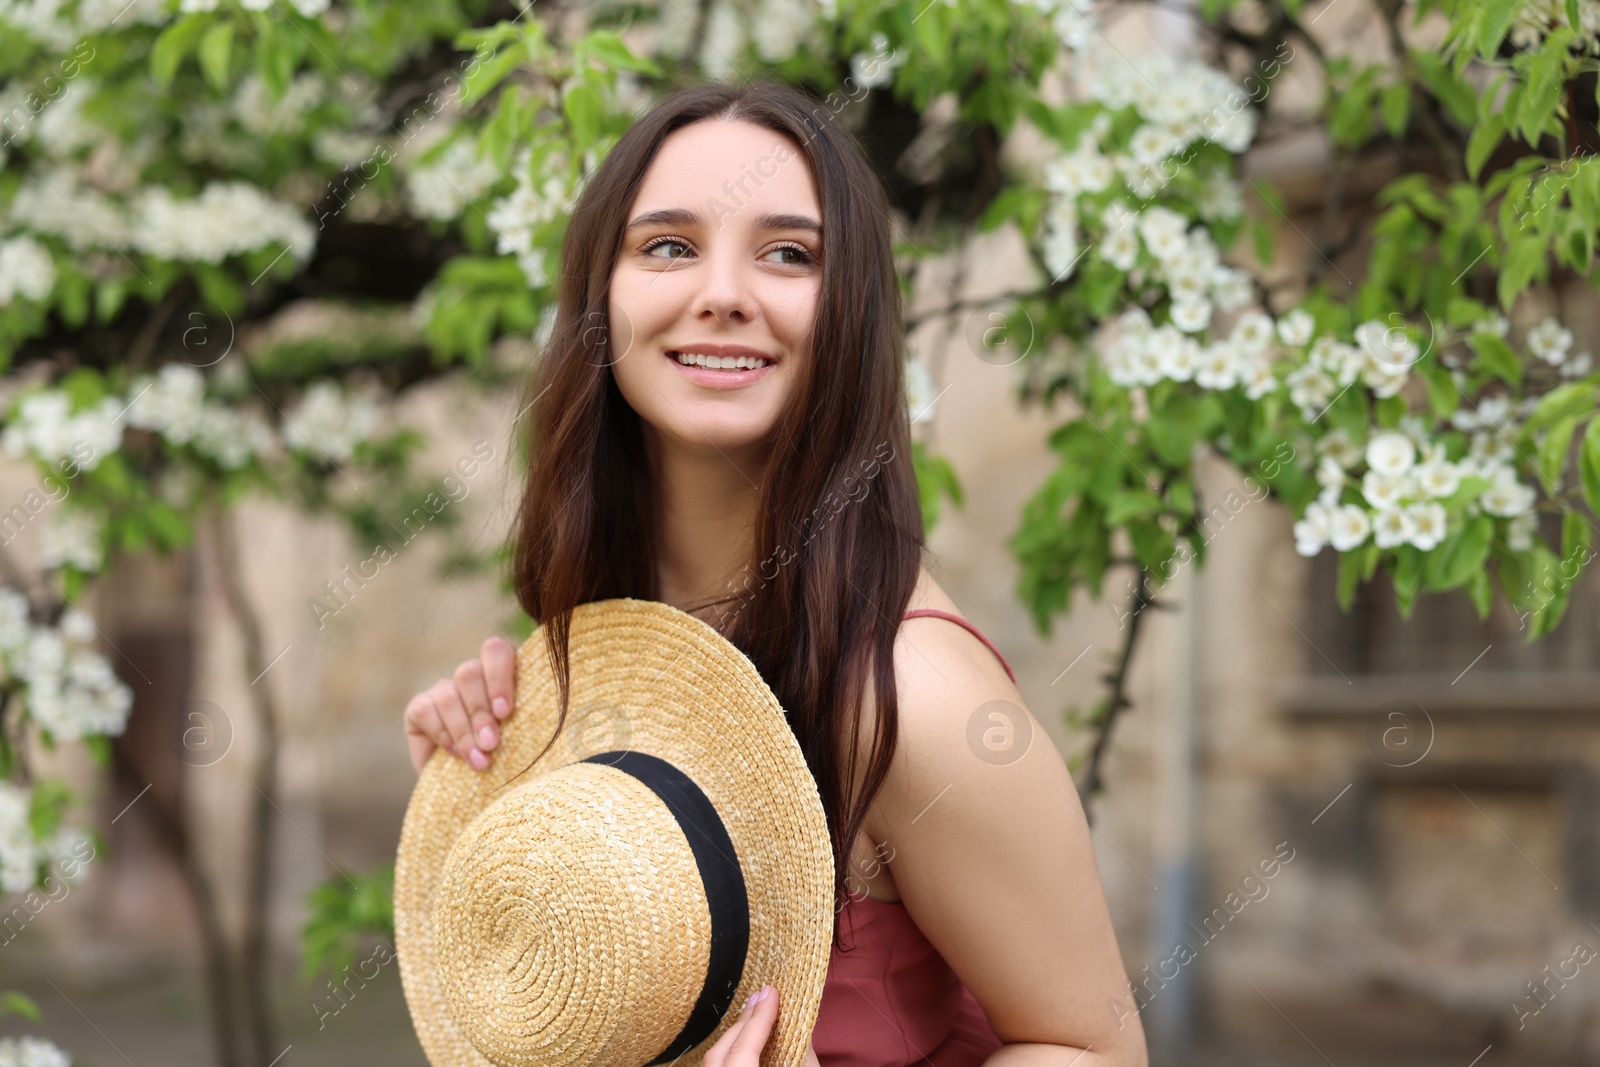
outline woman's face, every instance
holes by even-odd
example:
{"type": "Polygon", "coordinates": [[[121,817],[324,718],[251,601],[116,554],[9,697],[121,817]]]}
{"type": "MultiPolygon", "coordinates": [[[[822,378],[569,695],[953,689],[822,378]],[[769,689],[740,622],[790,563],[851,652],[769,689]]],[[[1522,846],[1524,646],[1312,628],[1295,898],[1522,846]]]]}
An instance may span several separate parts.
{"type": "Polygon", "coordinates": [[[725,454],[766,447],[805,358],[821,282],[821,216],[813,177],[797,145],[783,134],[749,123],[707,118],[666,136],[630,209],[609,292],[614,376],[621,393],[645,423],[645,435],[700,448],[711,446],[725,454]],[[713,356],[731,369],[685,366],[679,354],[713,356]],[[758,369],[742,369],[750,356],[768,361],[758,369]]]}

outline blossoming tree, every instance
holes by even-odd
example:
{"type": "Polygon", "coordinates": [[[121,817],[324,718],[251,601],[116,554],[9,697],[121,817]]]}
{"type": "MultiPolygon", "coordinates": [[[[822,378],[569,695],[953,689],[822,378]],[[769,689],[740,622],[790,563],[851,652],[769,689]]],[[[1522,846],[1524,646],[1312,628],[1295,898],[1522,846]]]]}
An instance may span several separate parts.
{"type": "MultiPolygon", "coordinates": [[[[1558,624],[1600,514],[1600,433],[1592,359],[1554,317],[1516,336],[1507,317],[1531,287],[1592,275],[1600,180],[1592,160],[1600,6],[1595,0],[1372,0],[1388,31],[1388,56],[1338,56],[1302,22],[1302,0],[1259,1],[1246,28],[1235,0],[1204,0],[1201,30],[1254,65],[1243,85],[1202,62],[1112,47],[1087,0],[734,0],[583,5],[299,0],[7,0],[1,5],[0,366],[9,376],[3,447],[71,486],[47,517],[23,508],[56,597],[33,599],[13,566],[0,620],[8,683],[0,793],[0,890],[23,891],[70,847],[61,791],[30,774],[29,743],[101,739],[120,730],[128,698],[84,643],[94,626],[71,605],[115,551],[180,551],[201,523],[212,527],[253,678],[266,666],[253,609],[237,580],[229,504],[253,492],[343,517],[362,541],[413,503],[417,438],[391,415],[397,396],[444,375],[492,388],[520,374],[493,358],[498,338],[547,335],[555,287],[546,273],[583,180],[652,94],[689,78],[761,73],[809,87],[830,115],[859,128],[891,186],[904,280],[981,229],[1017,226],[1041,280],[1005,298],[1001,338],[1034,337],[1018,361],[1025,401],[1076,405],[1048,439],[1060,462],[1027,503],[1011,547],[1023,567],[1018,595],[1045,632],[1080,586],[1098,595],[1110,567],[1134,566],[1142,604],[1175,558],[1203,559],[1205,538],[1193,470],[1201,446],[1255,473],[1293,514],[1296,550],[1339,553],[1339,601],[1382,567],[1406,613],[1422,591],[1464,590],[1481,616],[1498,592],[1527,614],[1533,638],[1558,624]],[[1287,291],[1264,284],[1278,194],[1252,181],[1253,219],[1238,175],[1274,80],[1290,64],[1310,65],[1323,95],[1318,115],[1343,169],[1380,143],[1427,145],[1430,166],[1406,170],[1380,192],[1365,220],[1376,239],[1359,286],[1332,292],[1317,276],[1336,250],[1326,237],[1312,273],[1287,291]],[[1002,143],[1026,124],[1052,152],[1043,167],[1002,164],[1002,143]],[[269,327],[312,304],[340,328],[274,342],[269,327]],[[1247,233],[1256,263],[1223,260],[1247,233]],[[921,121],[940,102],[954,103],[934,128],[921,121]],[[1552,514],[1558,545],[1538,524],[1552,514]]],[[[248,930],[235,965],[246,994],[244,1048],[219,1024],[218,1061],[266,1064],[276,1053],[261,984],[276,711],[264,692],[253,709],[262,732],[248,930]]],[[[319,958],[349,951],[356,927],[384,925],[362,893],[321,890],[310,930],[319,958]]],[[[1133,626],[1089,723],[1096,740],[1080,788],[1093,796],[1138,628],[1133,626]]],[[[915,452],[928,522],[961,493],[949,464],[919,443],[915,452]]],[[[931,418],[933,386],[913,363],[911,411],[931,418]]]]}

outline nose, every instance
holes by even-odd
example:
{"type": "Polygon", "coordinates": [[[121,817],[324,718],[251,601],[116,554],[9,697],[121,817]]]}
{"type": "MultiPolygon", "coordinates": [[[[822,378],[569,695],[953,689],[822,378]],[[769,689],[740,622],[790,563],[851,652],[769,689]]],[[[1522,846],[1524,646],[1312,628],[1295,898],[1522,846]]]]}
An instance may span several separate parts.
{"type": "Polygon", "coordinates": [[[754,318],[755,304],[751,286],[751,266],[743,261],[738,254],[726,249],[713,249],[707,253],[704,268],[698,273],[702,283],[694,298],[692,312],[695,318],[704,318],[709,313],[712,317],[733,320],[742,319],[748,321],[754,318]]]}

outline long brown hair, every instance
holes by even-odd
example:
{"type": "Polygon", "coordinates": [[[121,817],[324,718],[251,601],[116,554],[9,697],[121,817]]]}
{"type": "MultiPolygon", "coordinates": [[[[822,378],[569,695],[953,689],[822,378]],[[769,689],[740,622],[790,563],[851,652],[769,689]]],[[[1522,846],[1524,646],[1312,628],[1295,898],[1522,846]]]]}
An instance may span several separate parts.
{"type": "Polygon", "coordinates": [[[836,914],[846,892],[850,848],[888,771],[898,734],[892,645],[918,576],[925,535],[912,462],[904,389],[902,314],[884,187],[856,141],[817,102],[794,88],[766,81],[698,84],[669,95],[630,127],[590,177],[575,204],[561,250],[556,320],[527,390],[527,478],[511,534],[514,589],[520,605],[543,629],[562,697],[558,733],[567,719],[570,678],[567,644],[572,610],[579,604],[618,596],[657,600],[655,558],[658,515],[638,416],[620,393],[610,369],[609,287],[629,209],[664,138],[674,130],[709,117],[753,123],[789,137],[814,175],[824,220],[821,291],[807,359],[801,360],[790,404],[779,418],[756,512],[754,573],[724,633],[754,663],[782,705],[823,798],[834,852],[836,914]],[[860,795],[849,796],[868,678],[874,687],[877,724],[860,795]]]}

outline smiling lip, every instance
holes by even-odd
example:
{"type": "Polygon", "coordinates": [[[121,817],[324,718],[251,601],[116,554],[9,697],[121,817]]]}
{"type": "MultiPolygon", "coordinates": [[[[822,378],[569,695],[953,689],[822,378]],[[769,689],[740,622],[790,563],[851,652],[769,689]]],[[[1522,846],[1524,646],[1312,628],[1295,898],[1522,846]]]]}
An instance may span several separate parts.
{"type": "Polygon", "coordinates": [[[664,349],[664,355],[675,368],[692,382],[706,388],[718,390],[738,389],[753,384],[773,371],[778,361],[767,353],[746,346],[727,344],[695,344],[673,349],[664,349]],[[679,351],[726,358],[742,356],[768,360],[766,365],[756,369],[713,369],[680,363],[676,355],[679,351]]]}

